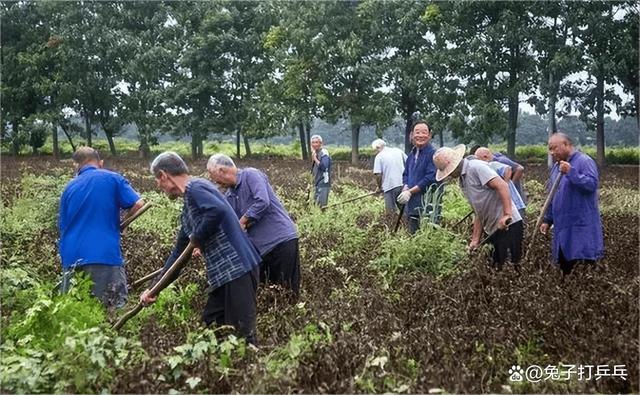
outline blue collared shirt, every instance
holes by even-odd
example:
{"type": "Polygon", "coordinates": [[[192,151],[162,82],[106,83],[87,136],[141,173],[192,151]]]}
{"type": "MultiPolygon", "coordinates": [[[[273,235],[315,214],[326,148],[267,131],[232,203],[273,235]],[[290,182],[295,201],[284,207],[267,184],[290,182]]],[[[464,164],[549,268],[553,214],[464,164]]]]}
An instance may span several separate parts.
{"type": "Polygon", "coordinates": [[[123,260],[120,245],[120,209],[130,209],[140,198],[125,178],[118,174],[109,170],[99,169],[94,166],[86,166],[81,168],[76,177],[68,183],[61,197],[59,213],[59,230],[60,234],[59,249],[63,268],[67,269],[73,265],[99,264],[112,265],[123,265],[123,260]]]}
{"type": "Polygon", "coordinates": [[[238,169],[236,185],[225,192],[227,200],[235,212],[238,218],[245,216],[249,218],[248,236],[263,257],[280,243],[294,239],[298,237],[295,225],[274,192],[265,174],[254,168],[238,169]]]}
{"type": "Polygon", "coordinates": [[[411,151],[407,158],[403,175],[403,182],[409,189],[417,185],[420,189],[420,193],[413,194],[407,205],[406,213],[409,215],[416,215],[415,209],[422,206],[422,197],[426,192],[428,187],[434,183],[439,184],[436,180],[436,168],[433,162],[433,156],[436,150],[430,143],[420,149],[414,147],[411,151]]]}

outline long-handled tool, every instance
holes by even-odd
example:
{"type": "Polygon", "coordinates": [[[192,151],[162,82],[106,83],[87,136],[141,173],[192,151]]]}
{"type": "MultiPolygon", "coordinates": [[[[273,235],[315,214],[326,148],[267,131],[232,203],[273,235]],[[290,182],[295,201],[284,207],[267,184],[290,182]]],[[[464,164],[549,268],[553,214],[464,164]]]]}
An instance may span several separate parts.
{"type": "Polygon", "coordinates": [[[135,281],[131,284],[131,288],[135,288],[141,284],[153,278],[158,275],[162,272],[162,268],[150,273],[135,281]]]}
{"type": "Polygon", "coordinates": [[[132,215],[121,222],[120,226],[120,230],[123,231],[136,219],[149,209],[154,204],[151,202],[146,202],[145,204],[132,215]]]}
{"type": "Polygon", "coordinates": [[[403,204],[400,209],[400,211],[397,218],[396,223],[394,227],[393,233],[396,233],[399,227],[406,205],[407,204],[403,204]]]}
{"type": "Polygon", "coordinates": [[[506,226],[508,226],[504,229],[498,229],[494,231],[494,232],[482,239],[476,248],[476,249],[485,244],[498,232],[502,230],[508,230],[510,223],[511,225],[512,219],[510,218],[509,217],[506,221],[506,226]]]}
{"type": "MultiPolygon", "coordinates": [[[[182,253],[164,274],[160,280],[149,290],[149,295],[155,297],[171,283],[171,279],[175,273],[184,268],[190,257],[195,247],[194,243],[190,241],[189,243],[182,253]]],[[[144,306],[142,302],[138,302],[138,304],[131,310],[122,316],[113,326],[113,330],[118,330],[131,318],[138,314],[144,306]]]]}
{"type": "Polygon", "coordinates": [[[458,227],[461,224],[475,212],[472,210],[460,220],[453,226],[454,229],[458,227]]]}
{"type": "Polygon", "coordinates": [[[348,203],[370,196],[380,193],[378,191],[374,191],[369,193],[352,198],[348,199],[344,201],[325,206],[321,207],[322,211],[328,208],[334,207],[348,203]]]}
{"type": "Polygon", "coordinates": [[[527,261],[529,253],[533,245],[534,240],[538,230],[544,218],[544,216],[550,205],[557,191],[560,182],[563,176],[563,173],[559,173],[553,184],[551,188],[550,192],[545,201],[538,217],[534,228],[532,231],[531,238],[525,254],[525,261],[527,261]]]}

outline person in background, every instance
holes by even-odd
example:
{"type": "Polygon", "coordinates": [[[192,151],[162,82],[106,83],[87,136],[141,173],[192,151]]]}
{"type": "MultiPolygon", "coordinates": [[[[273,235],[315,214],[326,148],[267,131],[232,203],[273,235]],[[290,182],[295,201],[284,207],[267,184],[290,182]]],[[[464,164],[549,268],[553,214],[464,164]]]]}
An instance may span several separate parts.
{"type": "Polygon", "coordinates": [[[495,161],[493,155],[489,149],[485,147],[480,147],[475,151],[475,156],[479,159],[484,161],[503,178],[508,185],[512,200],[513,200],[524,222],[525,219],[525,212],[526,206],[515,185],[511,179],[512,177],[512,167],[509,166],[501,162],[495,161]]]}
{"type": "Polygon", "coordinates": [[[120,215],[122,210],[127,210],[126,216],[132,215],[144,205],[144,201],[124,177],[115,172],[103,169],[103,162],[100,158],[98,151],[90,147],[79,147],[72,155],[77,176],[67,184],[61,196],[59,210],[59,252],[61,257],[63,273],[62,291],[66,292],[74,271],[85,272],[93,281],[92,292],[105,306],[118,308],[124,306],[127,300],[127,281],[121,247],[120,215]]]}
{"type": "Polygon", "coordinates": [[[331,186],[331,166],[332,162],[329,153],[323,146],[323,141],[321,136],[317,135],[313,135],[310,140],[312,149],[311,151],[312,167],[312,171],[314,186],[314,201],[321,207],[327,206],[328,198],[331,186]]]}
{"type": "Polygon", "coordinates": [[[432,132],[429,126],[425,121],[417,120],[413,125],[411,133],[411,139],[414,146],[407,158],[403,175],[403,190],[397,198],[397,202],[402,205],[406,205],[405,213],[408,218],[409,231],[412,235],[420,228],[420,210],[424,210],[423,203],[423,197],[429,187],[433,184],[438,184],[435,177],[436,173],[436,169],[432,159],[435,152],[435,149],[430,142],[432,138],[432,132]]]}
{"type": "Polygon", "coordinates": [[[403,174],[407,155],[400,149],[386,146],[386,142],[381,139],[377,139],[372,142],[372,147],[377,153],[374,160],[373,172],[376,176],[377,188],[384,193],[385,208],[388,213],[395,213],[399,207],[397,199],[403,188],[403,174]]]}
{"type": "MultiPolygon", "coordinates": [[[[512,160],[505,155],[498,152],[493,152],[489,150],[488,155],[488,161],[491,162],[495,161],[506,165],[510,167],[512,172],[511,179],[522,200],[525,205],[527,201],[526,193],[523,185],[524,168],[522,165],[512,160]]],[[[477,155],[477,149],[481,148],[478,144],[471,149],[470,155],[477,155]]]]}
{"type": "MultiPolygon", "coordinates": [[[[233,326],[248,343],[256,344],[256,294],[258,279],[257,269],[260,262],[260,257],[242,229],[233,210],[224,197],[209,180],[189,176],[187,165],[177,153],[169,151],[157,156],[151,164],[151,172],[155,177],[158,187],[171,199],[183,198],[183,206],[181,216],[181,224],[173,251],[166,261],[163,270],[158,279],[166,272],[191,242],[200,250],[205,262],[205,270],[209,286],[207,290],[208,298],[201,318],[207,326],[212,324],[233,326]]],[[[156,296],[150,294],[150,287],[141,294],[140,301],[146,305],[156,302],[156,296]]],[[[180,274],[176,272],[171,281],[175,280],[180,274]]]]}
{"type": "Polygon", "coordinates": [[[500,271],[510,255],[512,264],[517,267],[521,258],[522,253],[523,225],[522,220],[511,198],[508,186],[502,178],[483,161],[476,159],[474,155],[464,159],[465,147],[462,143],[454,148],[444,147],[437,150],[433,157],[437,172],[436,178],[439,182],[447,177],[459,178],[459,183],[463,193],[471,205],[475,213],[472,237],[469,246],[470,251],[480,246],[483,229],[489,237],[487,241],[493,245],[493,263],[500,271]]]}
{"type": "Polygon", "coordinates": [[[276,195],[265,174],[254,168],[248,168],[238,169],[233,161],[229,156],[222,154],[216,154],[211,156],[207,164],[207,169],[210,177],[216,184],[220,185],[226,189],[225,196],[228,202],[238,217],[240,226],[244,229],[261,256],[260,277],[260,282],[279,284],[292,291],[294,299],[298,299],[300,284],[300,259],[297,229],[289,215],[276,195]]]}
{"type": "Polygon", "coordinates": [[[592,158],[576,149],[572,140],[566,134],[559,132],[552,135],[548,141],[548,148],[553,160],[557,164],[551,169],[550,180],[551,186],[559,176],[563,175],[556,192],[540,226],[540,233],[547,234],[551,226],[553,226],[552,254],[555,263],[559,265],[564,277],[572,272],[575,266],[582,263],[592,265],[604,256],[604,246],[603,233],[598,200],[599,176],[596,164],[592,158]]]}

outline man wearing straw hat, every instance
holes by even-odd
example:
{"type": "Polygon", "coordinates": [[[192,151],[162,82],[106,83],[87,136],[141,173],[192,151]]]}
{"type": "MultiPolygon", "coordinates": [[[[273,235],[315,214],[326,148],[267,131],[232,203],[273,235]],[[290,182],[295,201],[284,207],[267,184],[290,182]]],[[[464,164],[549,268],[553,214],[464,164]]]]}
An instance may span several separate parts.
{"type": "Polygon", "coordinates": [[[437,169],[436,180],[440,181],[449,176],[459,179],[461,190],[471,205],[475,213],[473,232],[469,248],[474,249],[479,246],[483,230],[489,235],[486,240],[494,246],[493,261],[500,271],[510,252],[512,264],[517,265],[521,257],[521,245],[523,237],[523,226],[522,219],[511,198],[508,186],[504,180],[484,162],[473,157],[463,159],[466,147],[462,144],[454,148],[442,147],[435,152],[433,160],[437,169]]]}

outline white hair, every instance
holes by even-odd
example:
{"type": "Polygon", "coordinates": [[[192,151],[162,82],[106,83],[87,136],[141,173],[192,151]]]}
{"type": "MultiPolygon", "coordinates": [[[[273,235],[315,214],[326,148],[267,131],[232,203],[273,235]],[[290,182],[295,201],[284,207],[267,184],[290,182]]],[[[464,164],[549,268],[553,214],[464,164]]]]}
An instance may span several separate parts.
{"type": "Polygon", "coordinates": [[[323,141],[322,137],[320,135],[314,134],[316,135],[311,136],[310,141],[318,140],[319,141],[322,143],[323,141]]]}
{"type": "Polygon", "coordinates": [[[379,139],[374,140],[371,145],[374,150],[381,149],[385,147],[386,146],[386,142],[382,139],[378,138],[379,139]]]}
{"type": "Polygon", "coordinates": [[[176,153],[172,151],[167,151],[158,155],[153,161],[150,167],[150,171],[155,177],[159,177],[161,171],[165,171],[167,173],[171,175],[179,175],[188,173],[188,168],[186,164],[182,158],[176,153]]]}
{"type": "Polygon", "coordinates": [[[222,153],[218,153],[211,156],[207,163],[207,170],[214,170],[218,166],[236,168],[235,164],[232,159],[228,156],[222,153]]]}

